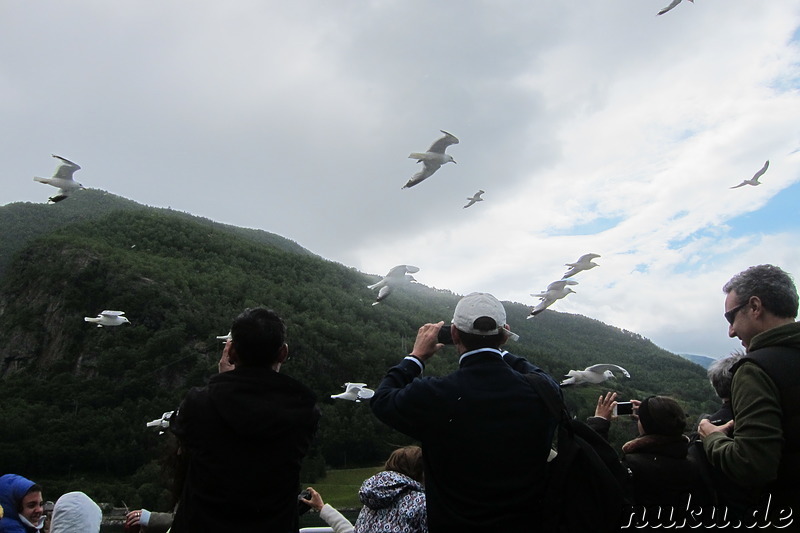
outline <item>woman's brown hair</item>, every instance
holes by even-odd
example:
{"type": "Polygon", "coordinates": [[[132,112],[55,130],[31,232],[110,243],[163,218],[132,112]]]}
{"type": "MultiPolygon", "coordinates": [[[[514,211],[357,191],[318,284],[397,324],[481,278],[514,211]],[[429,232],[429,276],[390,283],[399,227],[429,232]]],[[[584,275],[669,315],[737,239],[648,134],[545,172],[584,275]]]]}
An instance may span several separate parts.
{"type": "Polygon", "coordinates": [[[424,470],[422,458],[422,449],[418,446],[408,446],[394,450],[385,463],[385,470],[395,471],[405,475],[423,484],[424,474],[424,470]]]}

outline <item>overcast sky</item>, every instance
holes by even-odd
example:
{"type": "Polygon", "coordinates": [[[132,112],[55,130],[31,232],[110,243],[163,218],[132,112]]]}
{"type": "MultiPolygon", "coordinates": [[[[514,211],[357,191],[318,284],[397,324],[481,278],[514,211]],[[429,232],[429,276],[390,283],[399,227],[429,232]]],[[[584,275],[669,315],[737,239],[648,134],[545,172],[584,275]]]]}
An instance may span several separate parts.
{"type": "Polygon", "coordinates": [[[82,165],[76,180],[148,205],[177,209],[226,223],[278,233],[324,257],[371,274],[383,274],[398,263],[417,265],[419,282],[463,294],[478,290],[528,305],[580,255],[593,251],[600,267],[576,275],[575,292],[550,309],[582,314],[641,334],[670,351],[721,356],[740,346],[726,335],[721,287],[732,275],[753,264],[777,263],[800,280],[800,3],[794,1],[698,0],[656,17],[669,0],[334,1],[212,1],[0,0],[0,134],[3,156],[1,203],[45,201],[55,190],[30,178],[53,174],[56,153],[82,165]],[[447,150],[457,160],[414,188],[400,189],[419,167],[407,154],[426,150],[444,129],[461,139],[447,150]],[[760,170],[766,159],[771,162],[760,186],[729,189],[760,170]],[[464,210],[466,198],[483,188],[485,201],[464,210]]]}

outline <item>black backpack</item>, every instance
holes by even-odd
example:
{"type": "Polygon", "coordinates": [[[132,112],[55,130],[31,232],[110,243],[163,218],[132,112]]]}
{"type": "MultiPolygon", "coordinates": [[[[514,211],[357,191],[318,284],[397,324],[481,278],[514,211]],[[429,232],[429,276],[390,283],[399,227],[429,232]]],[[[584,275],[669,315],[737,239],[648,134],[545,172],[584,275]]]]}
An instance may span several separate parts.
{"type": "Polygon", "coordinates": [[[631,500],[627,492],[627,473],[610,444],[600,435],[584,423],[570,417],[561,398],[545,378],[535,373],[525,375],[545,402],[550,412],[559,422],[557,428],[557,455],[548,465],[546,491],[541,504],[541,531],[563,533],[580,533],[587,532],[600,533],[620,531],[626,510],[630,509],[631,500]]]}

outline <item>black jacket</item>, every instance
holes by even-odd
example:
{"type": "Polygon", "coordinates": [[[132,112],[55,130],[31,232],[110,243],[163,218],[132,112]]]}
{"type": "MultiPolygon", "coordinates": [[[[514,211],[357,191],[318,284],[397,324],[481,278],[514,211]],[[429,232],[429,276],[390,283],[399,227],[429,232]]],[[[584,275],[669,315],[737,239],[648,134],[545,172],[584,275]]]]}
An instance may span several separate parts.
{"type": "Polygon", "coordinates": [[[690,494],[693,507],[700,505],[707,506],[712,502],[707,486],[701,476],[700,465],[688,457],[688,439],[684,436],[644,435],[624,444],[622,463],[629,471],[632,485],[632,494],[637,505],[686,508],[690,494]]]}
{"type": "MultiPolygon", "coordinates": [[[[652,525],[660,521],[655,518],[660,508],[662,512],[661,525],[669,524],[673,520],[679,523],[685,518],[692,519],[691,512],[709,508],[713,503],[711,492],[702,474],[701,465],[693,458],[688,455],[688,437],[681,435],[677,436],[655,435],[646,434],[627,442],[622,448],[623,454],[621,462],[628,472],[629,493],[640,514],[642,508],[648,509],[648,522],[652,525]],[[670,510],[674,510],[670,519],[670,510]]],[[[587,424],[604,437],[608,439],[609,421],[599,417],[587,418],[587,424]]],[[[707,516],[699,511],[696,516],[703,519],[707,516]]]]}
{"type": "Polygon", "coordinates": [[[300,465],[318,425],[319,413],[313,392],[293,379],[267,368],[238,368],[212,377],[208,387],[190,389],[171,427],[180,440],[182,452],[187,454],[188,469],[172,529],[172,533],[193,533],[229,531],[243,532],[270,531],[279,532],[298,531],[297,502],[300,465]]]}
{"type": "MultiPolygon", "coordinates": [[[[538,369],[526,361],[507,355],[508,365],[498,350],[482,350],[466,355],[457,371],[444,377],[417,378],[421,370],[413,361],[405,360],[388,371],[371,401],[373,411],[379,419],[396,429],[422,442],[429,531],[510,531],[532,526],[532,506],[543,493],[544,471],[556,422],[525,376],[512,367],[534,372],[538,369]]],[[[553,387],[558,391],[558,385],[548,377],[553,387]]]]}

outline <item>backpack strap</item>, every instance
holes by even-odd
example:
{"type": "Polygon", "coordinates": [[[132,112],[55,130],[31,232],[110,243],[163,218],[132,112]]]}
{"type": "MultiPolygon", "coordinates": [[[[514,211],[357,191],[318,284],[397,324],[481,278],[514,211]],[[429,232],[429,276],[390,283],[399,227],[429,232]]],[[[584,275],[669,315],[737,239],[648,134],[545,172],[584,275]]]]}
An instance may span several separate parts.
{"type": "Polygon", "coordinates": [[[539,396],[544,402],[553,417],[560,423],[570,419],[562,398],[550,385],[545,376],[535,372],[524,374],[524,376],[534,388],[539,396]]]}
{"type": "Polygon", "coordinates": [[[570,423],[571,418],[561,397],[551,386],[545,377],[537,373],[529,373],[524,375],[542,399],[553,417],[557,422],[557,451],[560,457],[560,461],[553,461],[550,465],[550,475],[551,481],[548,492],[548,498],[551,502],[554,498],[558,499],[557,493],[564,486],[566,475],[566,469],[571,462],[579,447],[575,441],[574,429],[570,423]]]}

